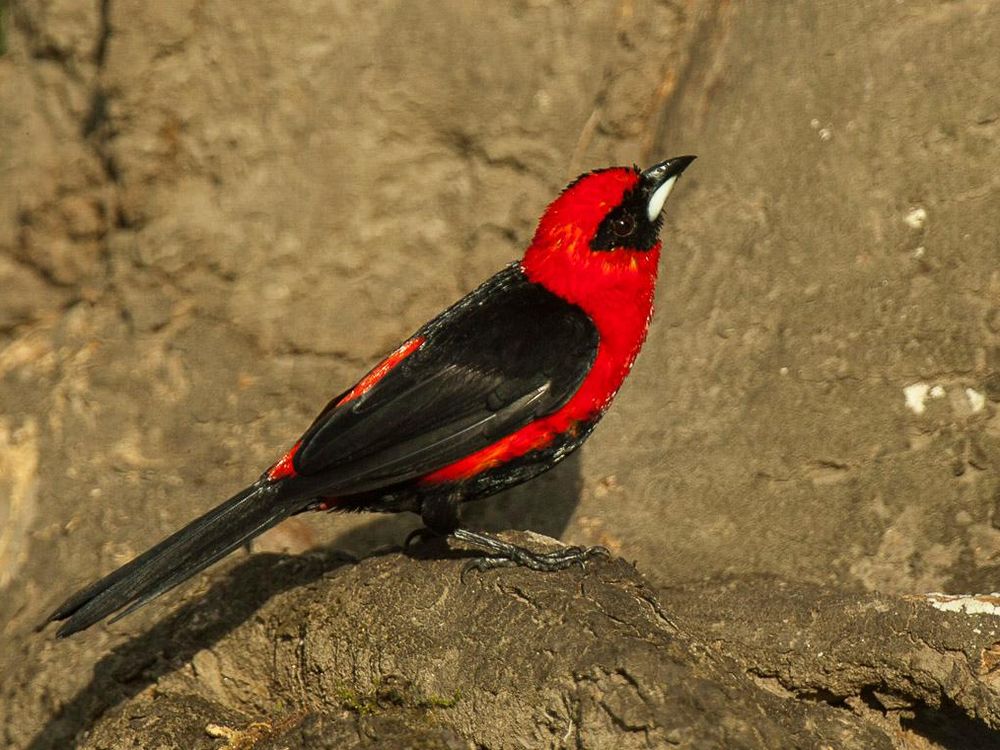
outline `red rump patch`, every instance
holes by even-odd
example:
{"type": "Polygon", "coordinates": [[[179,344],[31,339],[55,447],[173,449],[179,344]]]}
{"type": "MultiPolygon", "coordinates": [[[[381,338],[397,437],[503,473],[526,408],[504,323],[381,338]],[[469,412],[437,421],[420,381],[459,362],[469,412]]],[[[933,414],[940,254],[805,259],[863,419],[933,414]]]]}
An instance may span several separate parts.
{"type": "Polygon", "coordinates": [[[336,406],[341,406],[361,396],[370,390],[390,371],[420,346],[424,341],[424,337],[416,337],[404,343],[377,365],[365,376],[343,397],[337,402],[336,406]]]}
{"type": "Polygon", "coordinates": [[[297,476],[293,464],[293,459],[300,447],[302,441],[298,441],[268,472],[268,480],[275,481],[289,477],[297,476]]]}

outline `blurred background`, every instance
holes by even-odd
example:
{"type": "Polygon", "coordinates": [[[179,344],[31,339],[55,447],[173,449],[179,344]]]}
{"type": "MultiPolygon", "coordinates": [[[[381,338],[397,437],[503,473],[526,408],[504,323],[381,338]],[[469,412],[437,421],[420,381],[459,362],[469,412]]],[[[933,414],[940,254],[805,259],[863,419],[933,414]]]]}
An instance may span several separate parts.
{"type": "MultiPolygon", "coordinates": [[[[895,592],[990,591],[1000,588],[1000,94],[1000,7],[997,0],[745,3],[704,0],[474,3],[176,0],[0,0],[0,633],[0,670],[7,674],[30,655],[31,671],[7,683],[0,719],[15,746],[85,677],[65,670],[162,617],[184,592],[58,652],[29,629],[71,590],[113,569],[243,485],[281,455],[324,403],[437,311],[521,254],[544,207],[571,177],[589,168],[699,154],[668,204],[657,311],[645,349],[612,410],[582,452],[542,480],[469,510],[472,526],[530,528],[576,543],[607,545],[663,586],[706,577],[762,573],[838,586],[895,592]]],[[[331,544],[358,554],[401,541],[417,519],[319,516],[292,520],[260,540],[255,549],[296,552],[331,544]]]]}

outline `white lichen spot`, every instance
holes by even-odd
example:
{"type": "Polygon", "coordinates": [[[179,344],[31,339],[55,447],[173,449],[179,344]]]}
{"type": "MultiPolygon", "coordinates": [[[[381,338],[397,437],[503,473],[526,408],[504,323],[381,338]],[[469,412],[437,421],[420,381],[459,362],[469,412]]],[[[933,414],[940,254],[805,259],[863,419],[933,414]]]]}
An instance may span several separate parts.
{"type": "MultiPolygon", "coordinates": [[[[944,386],[940,384],[931,385],[921,382],[917,382],[903,388],[906,407],[919,416],[926,411],[927,399],[943,399],[948,393],[944,386]]],[[[959,414],[979,413],[986,408],[986,395],[971,387],[967,387],[962,391],[954,389],[951,395],[951,406],[959,414]],[[966,401],[968,405],[968,411],[964,410],[966,401]],[[965,401],[961,399],[964,392],[965,401]]]]}
{"type": "Polygon", "coordinates": [[[1000,616],[1000,594],[952,595],[940,593],[927,593],[926,598],[931,605],[941,611],[971,614],[982,614],[1000,616]]]}
{"type": "Polygon", "coordinates": [[[913,254],[914,259],[920,259],[925,255],[926,251],[924,246],[919,246],[914,249],[913,254]]]}
{"type": "Polygon", "coordinates": [[[779,371],[780,375],[785,376],[787,376],[789,372],[789,368],[786,366],[782,366],[779,371]]]}
{"type": "Polygon", "coordinates": [[[924,413],[926,409],[925,402],[931,387],[925,383],[915,383],[903,388],[906,407],[910,409],[913,413],[919,415],[924,413]]]}
{"type": "Polygon", "coordinates": [[[812,118],[810,122],[810,127],[815,130],[818,130],[820,127],[820,120],[816,118],[812,118]]]}
{"type": "Polygon", "coordinates": [[[912,229],[918,230],[923,228],[927,220],[927,210],[920,206],[911,208],[904,218],[904,222],[912,229]]]}
{"type": "Polygon", "coordinates": [[[986,400],[985,394],[979,392],[972,388],[968,387],[965,390],[965,394],[969,402],[972,413],[977,413],[981,411],[985,408],[986,400]]]}
{"type": "Polygon", "coordinates": [[[819,136],[822,141],[829,141],[832,139],[833,135],[832,129],[828,127],[823,127],[818,132],[819,136]]]}

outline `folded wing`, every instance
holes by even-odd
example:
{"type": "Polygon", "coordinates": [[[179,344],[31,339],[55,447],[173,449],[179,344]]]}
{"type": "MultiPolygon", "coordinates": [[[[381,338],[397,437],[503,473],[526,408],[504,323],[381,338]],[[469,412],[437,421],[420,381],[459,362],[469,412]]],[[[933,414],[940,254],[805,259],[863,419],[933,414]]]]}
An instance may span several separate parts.
{"type": "Polygon", "coordinates": [[[516,264],[505,270],[415,334],[423,343],[359,396],[330,404],[303,437],[293,463],[299,476],[328,477],[331,496],[365,492],[419,477],[454,462],[499,440],[534,420],[554,412],[571,398],[588,372],[596,356],[600,336],[584,311],[527,280],[516,264]]]}

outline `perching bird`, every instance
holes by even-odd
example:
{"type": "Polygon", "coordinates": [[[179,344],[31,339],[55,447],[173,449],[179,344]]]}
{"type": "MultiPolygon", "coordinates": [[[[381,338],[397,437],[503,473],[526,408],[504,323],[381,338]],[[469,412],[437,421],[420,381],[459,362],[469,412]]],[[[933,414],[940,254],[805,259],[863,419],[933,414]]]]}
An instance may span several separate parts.
{"type": "Polygon", "coordinates": [[[120,618],[189,578],[292,514],[312,510],[418,513],[428,529],[491,552],[477,565],[480,569],[513,563],[541,570],[558,570],[592,555],[593,549],[568,548],[544,555],[459,527],[459,503],[493,494],[547,471],[584,443],[622,385],[644,341],[651,315],[661,244],[662,207],[678,177],[695,158],[682,155],[646,169],[617,167],[588,172],[571,183],[547,209],[522,260],[511,264],[421,328],[348,390],[333,399],[289,451],[253,484],[122,567],[68,598],[46,621],[63,621],[58,636],[73,634],[124,608],[120,618]]]}

